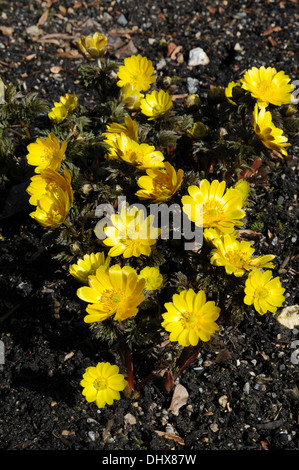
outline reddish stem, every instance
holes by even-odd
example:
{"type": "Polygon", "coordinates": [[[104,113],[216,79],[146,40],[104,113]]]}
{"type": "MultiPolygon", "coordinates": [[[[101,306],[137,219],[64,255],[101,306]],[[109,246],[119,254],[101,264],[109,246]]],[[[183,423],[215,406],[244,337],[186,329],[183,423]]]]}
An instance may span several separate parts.
{"type": "Polygon", "coordinates": [[[133,391],[134,389],[133,367],[131,348],[127,343],[123,337],[120,341],[120,352],[122,363],[123,364],[127,374],[127,381],[129,386],[133,391]]]}

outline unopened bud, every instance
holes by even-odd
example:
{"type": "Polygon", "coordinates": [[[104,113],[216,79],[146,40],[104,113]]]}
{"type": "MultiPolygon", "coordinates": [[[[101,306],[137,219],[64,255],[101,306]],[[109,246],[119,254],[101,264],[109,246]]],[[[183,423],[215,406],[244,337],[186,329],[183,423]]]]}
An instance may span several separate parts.
{"type": "Polygon", "coordinates": [[[194,109],[194,110],[199,108],[201,104],[200,98],[199,98],[198,94],[189,94],[186,99],[185,101],[185,105],[187,109],[194,109]]]}

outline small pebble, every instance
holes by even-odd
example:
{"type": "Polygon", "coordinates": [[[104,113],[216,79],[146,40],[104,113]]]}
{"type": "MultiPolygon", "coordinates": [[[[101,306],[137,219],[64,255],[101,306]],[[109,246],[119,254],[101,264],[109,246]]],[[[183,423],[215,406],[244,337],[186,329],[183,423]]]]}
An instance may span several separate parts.
{"type": "Polygon", "coordinates": [[[188,65],[190,66],[207,65],[210,61],[207,55],[203,49],[199,47],[198,47],[189,51],[189,58],[188,65]]]}
{"type": "Polygon", "coordinates": [[[118,21],[116,22],[122,26],[126,26],[128,22],[128,21],[122,13],[117,20],[118,21]]]}
{"type": "Polygon", "coordinates": [[[256,385],[255,383],[254,389],[260,391],[266,391],[266,386],[263,384],[261,384],[257,383],[256,385]]]}
{"type": "Polygon", "coordinates": [[[190,94],[195,94],[198,90],[199,84],[199,80],[195,78],[189,77],[188,76],[186,81],[188,92],[190,94]]]}
{"type": "Polygon", "coordinates": [[[210,428],[212,432],[216,433],[219,429],[218,425],[216,424],[218,423],[214,423],[210,425],[210,428]]]}

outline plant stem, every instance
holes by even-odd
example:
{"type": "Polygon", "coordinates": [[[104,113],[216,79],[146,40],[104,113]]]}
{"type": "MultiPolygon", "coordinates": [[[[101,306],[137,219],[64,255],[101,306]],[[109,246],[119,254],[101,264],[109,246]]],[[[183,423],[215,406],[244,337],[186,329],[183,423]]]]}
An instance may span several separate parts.
{"type": "Polygon", "coordinates": [[[121,336],[120,341],[119,339],[120,351],[121,359],[125,369],[127,373],[127,381],[129,386],[131,390],[135,390],[134,389],[133,366],[131,349],[126,340],[124,336],[121,336]]]}

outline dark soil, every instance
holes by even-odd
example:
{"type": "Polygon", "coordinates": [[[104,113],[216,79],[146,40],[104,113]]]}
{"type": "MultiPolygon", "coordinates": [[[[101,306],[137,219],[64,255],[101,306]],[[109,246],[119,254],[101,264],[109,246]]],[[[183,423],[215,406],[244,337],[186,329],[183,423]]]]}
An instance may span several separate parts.
{"type": "MultiPolygon", "coordinates": [[[[219,349],[203,348],[200,357],[183,372],[179,380],[189,394],[188,401],[175,416],[169,409],[173,392],[166,394],[158,377],[147,381],[137,396],[123,399],[101,410],[84,400],[79,383],[85,368],[102,360],[115,361],[112,352],[91,338],[88,327],[82,320],[82,306],[76,295],[77,282],[65,274],[50,252],[39,245],[43,230],[30,218],[25,189],[29,181],[19,180],[10,184],[1,195],[1,239],[0,243],[1,289],[0,337],[5,346],[5,364],[0,365],[0,447],[5,450],[174,450],[183,452],[203,450],[298,450],[298,414],[299,386],[298,365],[291,360],[295,339],[299,340],[299,328],[289,329],[283,326],[270,314],[261,317],[251,308],[238,326],[221,329],[219,349]]],[[[12,2],[0,0],[0,74],[5,82],[11,81],[23,91],[37,91],[51,103],[67,92],[75,92],[81,99],[92,100],[81,87],[76,74],[81,60],[72,41],[82,33],[93,33],[100,26],[109,37],[111,54],[121,59],[133,52],[145,55],[160,67],[160,76],[178,76],[176,94],[187,93],[186,77],[199,79],[199,95],[205,96],[211,85],[225,86],[229,81],[236,80],[250,67],[264,65],[283,70],[294,80],[298,79],[297,54],[298,11],[296,1],[182,1],[156,0],[140,2],[129,1],[26,1],[12,2]],[[203,47],[211,62],[206,66],[188,67],[188,54],[193,47],[203,47]],[[38,26],[40,32],[33,36],[26,28],[36,25],[46,9],[49,13],[46,21],[38,26]],[[171,41],[180,47],[181,56],[167,57],[171,41]],[[127,33],[117,37],[113,30],[128,29],[127,33]],[[122,14],[128,23],[121,26],[122,14]]],[[[277,271],[287,292],[285,306],[298,304],[297,284],[298,280],[297,228],[298,146],[293,138],[290,159],[283,159],[273,155],[267,164],[268,176],[255,185],[256,195],[248,212],[247,228],[260,233],[255,242],[259,252],[275,254],[277,271]],[[262,223],[257,231],[256,221],[262,223]]],[[[141,381],[155,364],[150,352],[133,350],[135,380],[141,381]]]]}

